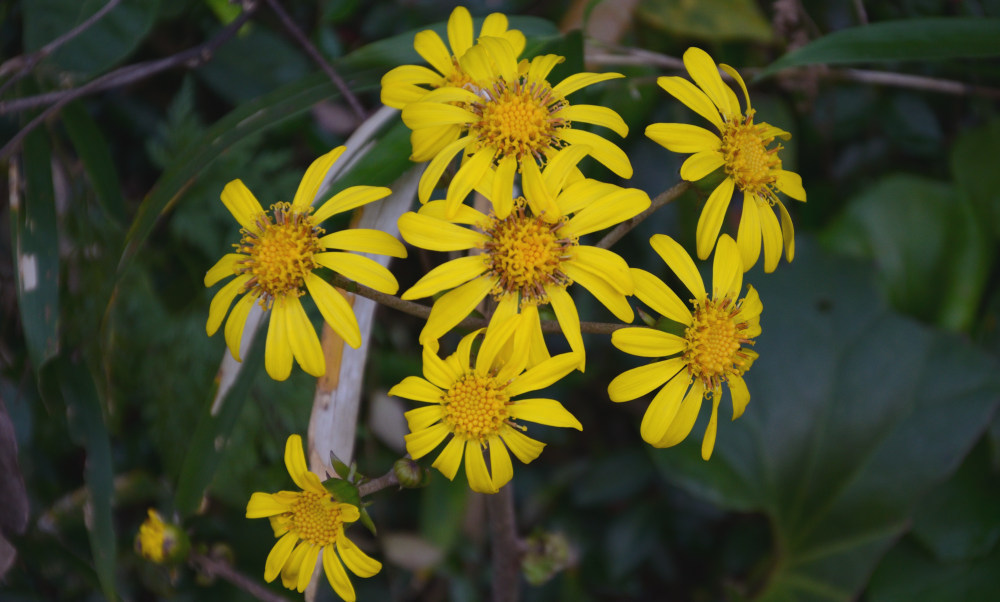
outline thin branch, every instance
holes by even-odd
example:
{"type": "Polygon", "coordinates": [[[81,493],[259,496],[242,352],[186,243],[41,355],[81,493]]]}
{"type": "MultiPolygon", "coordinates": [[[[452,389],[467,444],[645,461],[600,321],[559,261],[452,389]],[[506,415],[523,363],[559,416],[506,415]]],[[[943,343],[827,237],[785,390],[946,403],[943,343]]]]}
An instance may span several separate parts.
{"type": "Polygon", "coordinates": [[[492,586],[493,602],[515,602],[519,599],[520,571],[522,549],[518,537],[514,510],[513,483],[509,481],[498,493],[487,496],[486,502],[489,513],[493,572],[492,577],[492,586]]]}
{"type": "MultiPolygon", "coordinates": [[[[430,315],[431,307],[421,304],[403,300],[398,297],[380,292],[350,280],[335,273],[330,283],[346,291],[372,300],[407,314],[426,320],[430,315]]],[[[602,334],[609,335],[615,331],[629,325],[623,324],[581,321],[581,332],[595,334],[602,334]]],[[[457,324],[456,328],[470,329],[485,328],[490,323],[488,319],[473,317],[467,317],[457,324]]],[[[541,329],[543,333],[561,333],[562,329],[557,321],[541,320],[541,329]]]]}
{"type": "MultiPolygon", "coordinates": [[[[230,39],[250,17],[254,8],[252,5],[209,41],[167,58],[127,66],[106,74],[79,87],[54,93],[55,102],[21,129],[9,142],[0,149],[0,161],[4,160],[19,147],[25,136],[67,104],[76,99],[109,88],[125,85],[151,76],[165,70],[183,65],[188,68],[194,68],[210,60],[215,49],[230,39]]],[[[38,96],[5,103],[0,101],[0,115],[14,110],[16,104],[18,111],[43,103],[23,101],[38,100],[38,96]]]]}
{"type": "Polygon", "coordinates": [[[363,121],[366,117],[366,112],[353,92],[349,89],[344,81],[329,63],[303,33],[280,4],[278,0],[265,0],[278,16],[283,25],[295,40],[321,68],[341,92],[356,115],[359,121],[363,121]]]}
{"type": "Polygon", "coordinates": [[[649,208],[639,214],[620,224],[607,234],[594,246],[604,249],[608,249],[616,243],[630,231],[660,208],[671,202],[690,188],[690,182],[682,181],[663,192],[653,199],[649,208]]]}
{"type": "Polygon", "coordinates": [[[394,470],[390,470],[385,474],[381,476],[363,483],[358,486],[358,491],[359,497],[365,497],[383,489],[399,485],[399,480],[394,470]]]}
{"type": "Polygon", "coordinates": [[[854,5],[859,21],[862,25],[867,25],[869,22],[867,12],[863,0],[854,0],[854,5]]]}
{"type": "Polygon", "coordinates": [[[275,593],[263,586],[257,581],[239,572],[227,561],[196,553],[191,553],[188,559],[190,564],[199,572],[209,577],[220,577],[260,600],[267,602],[288,602],[286,598],[275,593]]]}
{"type": "Polygon", "coordinates": [[[33,69],[38,62],[50,55],[63,45],[88,29],[101,19],[119,4],[121,0],[109,0],[104,6],[82,22],[33,53],[12,58],[0,65],[0,77],[16,69],[20,66],[20,70],[0,86],[0,96],[4,93],[11,85],[25,76],[33,69]]]}

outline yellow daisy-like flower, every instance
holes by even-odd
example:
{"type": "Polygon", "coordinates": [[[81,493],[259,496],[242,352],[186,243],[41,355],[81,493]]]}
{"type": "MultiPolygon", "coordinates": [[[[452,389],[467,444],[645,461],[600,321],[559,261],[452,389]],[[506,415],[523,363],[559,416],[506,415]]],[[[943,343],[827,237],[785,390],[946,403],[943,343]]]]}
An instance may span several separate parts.
{"type": "Polygon", "coordinates": [[[134,542],[136,552],[147,560],[160,564],[170,564],[182,562],[186,559],[190,547],[187,535],[178,526],[165,522],[157,511],[151,508],[147,512],[147,519],[141,524],[134,542]]]}
{"type": "Polygon", "coordinates": [[[768,148],[776,138],[789,139],[791,134],[766,123],[754,123],[754,113],[744,81],[735,69],[725,64],[718,66],[738,83],[746,100],[747,110],[742,114],[736,93],[723,82],[717,66],[708,54],[697,48],[689,48],[683,56],[684,64],[694,83],[680,77],[660,77],[657,81],[662,88],[717,127],[719,134],[690,124],[660,123],[647,126],[646,135],[669,150],[680,153],[693,153],[682,165],[680,174],[685,180],[697,181],[722,166],[727,176],[710,195],[697,224],[697,254],[700,259],[707,259],[715,246],[726,211],[736,189],[743,193],[743,208],[737,235],[737,240],[744,270],[749,270],[758,260],[763,239],[765,272],[775,271],[780,258],[783,243],[787,262],[794,258],[794,229],[789,213],[777,195],[778,190],[796,200],[807,201],[800,175],[783,169],[780,157],[781,144],[768,148]],[[777,205],[781,215],[780,226],[773,210],[772,205],[777,205]]]}
{"type": "MultiPolygon", "coordinates": [[[[574,121],[607,127],[621,136],[627,135],[628,127],[616,112],[606,107],[590,105],[571,105],[566,96],[588,85],[623,76],[616,73],[577,73],[553,87],[547,80],[549,73],[564,58],[556,55],[539,56],[519,67],[516,49],[504,38],[484,36],[459,59],[460,67],[470,80],[461,87],[452,86],[439,88],[403,108],[402,119],[414,132],[428,131],[427,136],[457,127],[466,134],[443,147],[430,161],[418,185],[418,197],[426,203],[449,163],[460,153],[463,161],[447,189],[447,217],[453,217],[464,198],[475,188],[491,199],[498,217],[505,218],[511,212],[515,172],[520,171],[524,190],[539,188],[541,165],[561,147],[579,145],[589,154],[622,178],[632,177],[632,167],[625,153],[617,146],[599,135],[571,127],[574,121]]],[[[559,217],[549,215],[550,222],[559,217]]]]}
{"type": "Polygon", "coordinates": [[[318,476],[308,470],[300,435],[291,435],[286,442],[284,461],[292,479],[302,491],[281,491],[273,494],[254,492],[248,504],[246,518],[268,518],[278,540],[267,557],[264,576],[267,582],[272,582],[280,573],[284,587],[303,592],[308,584],[317,562],[321,560],[325,573],[335,592],[343,599],[352,602],[356,599],[354,589],[344,568],[344,564],[358,577],[371,577],[381,570],[381,563],[368,556],[345,536],[344,525],[358,520],[361,514],[356,506],[336,501],[324,487],[318,476]]]}
{"type": "MultiPolygon", "coordinates": [[[[628,266],[620,256],[608,250],[580,244],[578,237],[616,224],[645,210],[651,203],[645,192],[590,180],[581,180],[565,188],[548,202],[562,217],[554,223],[546,221],[535,197],[519,198],[508,216],[488,215],[462,204],[453,219],[447,219],[446,201],[431,201],[418,211],[403,214],[398,222],[402,238],[417,247],[438,251],[481,251],[446,262],[430,271],[401,296],[405,300],[420,299],[452,288],[436,300],[419,339],[425,345],[449,332],[489,294],[498,302],[491,322],[503,321],[516,314],[524,314],[515,343],[529,354],[529,367],[549,357],[542,335],[538,307],[549,303],[572,350],[578,353],[583,369],[584,349],[578,313],[567,288],[575,281],[589,291],[621,321],[632,322],[634,314],[626,298],[634,289],[628,266]]],[[[543,176],[552,186],[541,185],[547,195],[561,186],[559,172],[565,173],[572,164],[554,158],[543,176]]]]}
{"type": "Polygon", "coordinates": [[[702,279],[691,258],[681,246],[667,235],[653,235],[650,244],[694,296],[693,311],[657,277],[643,270],[633,269],[637,297],[660,314],[687,327],[683,337],[651,328],[624,328],[612,333],[612,343],[621,350],[640,357],[664,357],[668,358],[621,373],[607,386],[611,401],[620,402],[637,398],[663,385],[652,401],[643,418],[640,431],[643,439],[655,447],[670,447],[684,440],[693,428],[704,398],[712,399],[711,417],[702,442],[702,458],[710,459],[716,439],[718,412],[724,382],[728,386],[733,405],[733,420],[742,415],[750,398],[743,375],[758,357],[757,353],[747,348],[761,332],[760,319],[762,304],[756,290],[749,286],[745,298],[737,300],[742,287],[743,270],[739,250],[731,237],[724,234],[719,239],[713,266],[713,295],[709,297],[702,279]]]}
{"type": "Polygon", "coordinates": [[[348,278],[388,294],[396,294],[398,283],[388,270],[370,258],[345,252],[350,251],[406,257],[405,247],[391,235],[377,230],[353,229],[326,234],[319,224],[328,218],[387,196],[391,191],[385,187],[354,186],[337,193],[313,212],[311,205],[327,172],[344,150],[342,145],[313,162],[304,176],[292,201],[275,203],[266,211],[240,179],[229,182],[221,194],[222,201],[241,226],[242,241],[235,245],[236,252],[225,255],[206,274],[204,282],[209,287],[230,276],[236,276],[218,291],[211,302],[206,328],[209,337],[219,329],[235,297],[242,294],[226,322],[225,337],[229,350],[238,362],[244,327],[253,302],[271,310],[265,352],[265,366],[269,375],[277,381],[289,377],[293,359],[309,374],[320,377],[325,373],[325,359],[317,336],[299,298],[307,293],[312,297],[325,321],[353,348],[361,345],[360,329],[351,307],[343,295],[315,272],[324,266],[348,278]]]}
{"type": "Polygon", "coordinates": [[[464,458],[466,476],[472,490],[483,493],[495,493],[513,477],[510,451],[523,463],[529,463],[539,456],[545,444],[523,434],[524,427],[514,421],[521,420],[552,426],[582,429],[580,422],[556,400],[541,398],[513,400],[517,396],[549,386],[573,370],[579,361],[574,352],[557,355],[525,371],[526,357],[509,344],[520,318],[513,318],[489,327],[474,358],[473,344],[481,329],[462,338],[455,353],[443,360],[438,357],[435,345],[425,345],[423,352],[423,377],[409,376],[392,388],[388,394],[430,404],[407,412],[406,417],[411,433],[405,436],[407,450],[414,459],[424,457],[451,435],[450,439],[432,465],[450,479],[454,478],[464,458]],[[484,450],[489,454],[489,469],[484,458],[484,450]]]}

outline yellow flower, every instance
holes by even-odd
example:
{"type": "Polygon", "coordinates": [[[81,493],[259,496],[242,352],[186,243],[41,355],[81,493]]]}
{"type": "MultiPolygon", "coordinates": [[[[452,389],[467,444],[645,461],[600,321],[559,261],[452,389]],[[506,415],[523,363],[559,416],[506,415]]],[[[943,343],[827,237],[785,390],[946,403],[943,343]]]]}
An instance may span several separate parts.
{"type": "Polygon", "coordinates": [[[360,577],[371,577],[381,570],[381,563],[368,556],[345,536],[344,525],[358,520],[361,514],[355,505],[337,502],[324,487],[318,476],[308,471],[300,435],[291,435],[286,442],[284,461],[292,479],[302,492],[280,491],[274,494],[255,492],[247,504],[246,518],[269,518],[276,538],[280,538],[269,554],[265,566],[264,580],[271,583],[280,573],[284,587],[303,592],[310,581],[315,565],[321,560],[326,575],[336,593],[345,600],[353,602],[356,595],[343,565],[360,577]]]}
{"type": "Polygon", "coordinates": [[[189,542],[186,534],[176,526],[165,522],[157,511],[150,508],[147,512],[147,518],[141,525],[135,539],[135,549],[142,557],[159,564],[180,562],[186,559],[189,548],[189,542]]]}
{"type": "Polygon", "coordinates": [[[514,421],[520,420],[558,427],[583,428],[578,420],[556,400],[541,398],[513,400],[516,396],[549,386],[573,370],[579,361],[574,352],[557,355],[526,371],[526,354],[515,352],[509,342],[513,336],[518,318],[489,326],[476,355],[473,351],[474,341],[482,330],[471,333],[462,339],[455,353],[443,360],[438,357],[436,344],[423,346],[423,377],[409,376],[392,388],[388,394],[430,404],[407,412],[406,417],[411,433],[405,436],[407,450],[414,459],[424,457],[451,435],[450,439],[432,465],[450,479],[454,478],[464,457],[465,471],[470,487],[480,493],[495,493],[513,477],[513,469],[508,449],[523,463],[531,463],[546,445],[523,434],[524,427],[514,421]],[[489,470],[484,457],[484,450],[489,454],[489,470]]]}
{"type": "Polygon", "coordinates": [[[697,181],[722,166],[727,176],[711,194],[701,214],[697,227],[697,255],[704,260],[711,254],[735,188],[743,192],[743,207],[737,237],[744,270],[750,270],[759,257],[763,237],[765,271],[770,273],[778,266],[783,242],[787,262],[794,258],[794,230],[788,211],[777,196],[778,190],[799,201],[807,201],[800,175],[783,169],[780,155],[781,145],[767,148],[776,138],[789,139],[791,134],[766,123],[753,123],[754,113],[744,81],[734,68],[724,64],[719,66],[739,84],[747,104],[746,113],[741,113],[738,99],[732,89],[724,84],[715,63],[708,54],[697,48],[689,48],[682,57],[694,84],[681,77],[660,77],[657,81],[662,88],[709,121],[718,129],[719,135],[703,128],[687,124],[660,123],[647,126],[646,135],[669,150],[680,153],[695,153],[682,164],[680,175],[686,180],[697,181]],[[772,206],[777,205],[781,215],[780,227],[772,206]]]}
{"type": "Polygon", "coordinates": [[[695,423],[704,398],[712,399],[711,417],[702,442],[702,457],[708,461],[714,448],[723,383],[727,383],[733,405],[733,420],[742,415],[749,401],[749,394],[743,375],[759,355],[746,347],[761,333],[760,316],[762,305],[756,290],[749,286],[745,298],[737,300],[742,286],[743,271],[739,252],[732,238],[724,234],[719,239],[713,266],[713,293],[709,298],[701,277],[689,255],[680,245],[668,236],[654,235],[650,241],[651,245],[694,296],[693,311],[659,279],[644,270],[633,269],[637,297],[660,314],[687,327],[683,337],[650,328],[627,328],[614,331],[611,342],[621,350],[640,357],[664,357],[668,358],[619,374],[607,387],[611,401],[620,402],[637,398],[664,384],[652,401],[643,418],[640,431],[643,439],[655,447],[671,447],[686,438],[695,423]]]}
{"type": "MultiPolygon", "coordinates": [[[[446,218],[446,201],[431,201],[416,213],[406,212],[398,221],[401,235],[407,242],[424,249],[451,252],[477,249],[482,252],[451,260],[431,270],[401,296],[407,300],[423,298],[452,288],[435,302],[419,339],[424,345],[443,336],[468,315],[490,293],[498,303],[492,320],[494,324],[517,314],[523,315],[516,341],[518,348],[529,354],[529,367],[548,357],[541,330],[538,306],[550,304],[572,350],[578,353],[583,369],[584,349],[578,313],[567,288],[577,281],[622,321],[631,322],[634,316],[626,298],[634,289],[627,263],[618,255],[606,249],[580,244],[578,237],[620,223],[651,205],[646,193],[592,180],[580,180],[549,198],[572,164],[558,158],[551,161],[542,179],[552,182],[552,189],[542,185],[542,191],[516,201],[514,210],[502,218],[461,204],[454,219],[446,218]],[[552,223],[544,219],[546,207],[552,207],[552,213],[564,216],[552,223]],[[545,205],[536,200],[544,196],[545,205]]],[[[565,149],[562,153],[577,154],[579,150],[565,149]]]]}
{"type": "MultiPolygon", "coordinates": [[[[493,201],[497,217],[504,218],[511,212],[515,174],[520,169],[524,189],[538,186],[541,165],[561,147],[578,145],[622,178],[631,178],[632,168],[626,155],[619,147],[596,134],[571,127],[574,121],[607,127],[621,136],[627,135],[628,127],[616,112],[603,106],[571,105],[565,97],[588,85],[623,76],[619,74],[576,73],[553,87],[547,79],[552,68],[565,59],[556,55],[539,56],[519,68],[516,49],[504,38],[484,36],[459,59],[460,66],[470,81],[461,87],[441,87],[403,108],[402,119],[414,132],[427,132],[428,139],[457,127],[466,134],[443,147],[430,161],[418,185],[418,195],[422,203],[427,201],[446,168],[457,154],[462,155],[462,164],[449,185],[446,196],[448,217],[454,217],[458,206],[475,187],[493,201]]],[[[419,161],[424,149],[414,147],[414,158],[419,161]]]]}
{"type": "Polygon", "coordinates": [[[319,224],[335,214],[350,210],[387,196],[391,190],[382,187],[356,186],[345,189],[323,203],[314,213],[311,204],[327,172],[344,150],[342,145],[313,162],[304,176],[292,201],[274,203],[266,213],[256,198],[240,180],[231,181],[222,192],[221,199],[240,225],[242,238],[235,251],[224,256],[206,274],[204,282],[209,287],[230,276],[236,276],[217,292],[211,303],[206,329],[209,337],[217,331],[236,296],[242,294],[226,323],[225,340],[234,358],[240,362],[239,350],[247,317],[254,302],[271,311],[265,350],[265,368],[274,380],[284,380],[290,375],[293,357],[308,374],[319,377],[325,373],[325,359],[317,336],[299,298],[307,293],[312,297],[325,321],[353,348],[361,345],[360,330],[351,307],[342,294],[315,272],[322,266],[384,293],[395,294],[399,287],[393,275],[375,260],[342,251],[352,251],[406,257],[405,247],[391,235],[377,230],[351,229],[325,235],[319,224]]]}

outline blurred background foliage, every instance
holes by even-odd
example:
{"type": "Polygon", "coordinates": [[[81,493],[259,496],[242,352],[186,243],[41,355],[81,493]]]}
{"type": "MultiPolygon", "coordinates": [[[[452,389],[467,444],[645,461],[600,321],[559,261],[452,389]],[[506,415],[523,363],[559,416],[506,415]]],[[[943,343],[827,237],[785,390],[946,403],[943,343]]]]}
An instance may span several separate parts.
{"type": "MultiPolygon", "coordinates": [[[[517,466],[515,482],[520,530],[548,552],[530,562],[526,600],[985,600],[995,595],[1000,571],[1000,423],[994,418],[1000,397],[998,240],[1000,236],[999,2],[931,0],[872,2],[701,0],[560,1],[485,0],[466,4],[475,17],[501,10],[529,36],[527,55],[553,51],[568,57],[553,80],[581,68],[621,71],[629,76],[581,92],[575,102],[605,103],[621,113],[631,128],[624,146],[636,170],[628,184],[656,195],[675,183],[681,159],[641,136],[648,123],[699,121],[655,85],[656,76],[679,73],[668,61],[694,44],[751,77],[774,60],[813,65],[750,83],[758,118],[793,132],[781,158],[802,176],[810,201],[790,206],[797,229],[798,257],[772,275],[749,273],[765,304],[757,362],[747,378],[753,400],[740,422],[723,422],[712,461],[698,458],[704,415],[689,441],[671,450],[651,450],[637,435],[644,402],[611,405],[603,388],[631,363],[602,337],[588,337],[589,369],[551,387],[584,424],[584,434],[542,429],[547,452],[531,466],[517,466]],[[871,83],[871,72],[919,76],[932,85],[871,83]],[[864,29],[891,20],[903,25],[887,33],[864,29]]],[[[220,0],[123,0],[105,17],[34,65],[7,61],[36,52],[104,6],[104,0],[14,0],[0,4],[0,140],[8,141],[65,92],[210,43],[229,27],[235,35],[171,68],[65,102],[3,157],[8,202],[0,210],[0,584],[4,600],[158,599],[252,599],[240,589],[182,566],[172,570],[148,564],[132,552],[132,539],[149,506],[181,519],[200,553],[221,559],[259,583],[273,538],[267,524],[242,518],[250,493],[290,487],[281,456],[286,436],[306,432],[314,381],[298,370],[282,384],[263,375],[257,350],[219,417],[208,415],[225,343],[203,335],[211,293],[201,284],[204,273],[239,237],[218,196],[227,181],[241,177],[265,204],[286,199],[311,159],[344,141],[359,123],[344,100],[264,1],[241,23],[239,7],[220,0]]],[[[479,600],[487,595],[490,570],[483,499],[435,474],[426,489],[373,496],[377,539],[356,528],[351,535],[386,564],[378,577],[354,581],[361,600],[479,600]]],[[[282,6],[370,111],[378,107],[378,79],[394,65],[417,62],[411,35],[430,25],[440,31],[453,6],[429,1],[285,0],[282,6]]],[[[418,320],[383,308],[376,319],[356,452],[360,472],[381,475],[399,455],[399,401],[384,396],[386,388],[419,370],[418,320]]],[[[698,212],[712,184],[704,182],[646,221],[615,247],[631,264],[668,276],[645,241],[659,231],[692,245],[698,212]]],[[[391,184],[408,166],[408,132],[395,118],[379,133],[375,147],[340,184],[391,184]]],[[[413,254],[393,267],[404,289],[439,258],[413,254]]],[[[583,319],[612,320],[592,298],[577,299],[583,319]]],[[[586,173],[609,180],[614,176],[591,163],[586,173]]]]}

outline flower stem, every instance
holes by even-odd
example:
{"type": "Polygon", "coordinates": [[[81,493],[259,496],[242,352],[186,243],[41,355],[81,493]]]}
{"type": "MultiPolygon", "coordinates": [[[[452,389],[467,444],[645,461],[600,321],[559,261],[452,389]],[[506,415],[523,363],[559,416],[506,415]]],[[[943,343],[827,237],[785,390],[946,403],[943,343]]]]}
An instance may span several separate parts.
{"type": "Polygon", "coordinates": [[[255,580],[239,572],[228,561],[196,553],[191,553],[187,561],[198,571],[209,578],[220,577],[258,599],[267,602],[287,602],[287,599],[273,592],[260,584],[255,580]]]}
{"type": "Polygon", "coordinates": [[[690,182],[682,181],[663,192],[653,199],[649,208],[637,215],[621,223],[602,238],[595,246],[604,249],[608,249],[635,227],[651,215],[660,208],[676,199],[690,187],[690,182]]]}
{"type": "Polygon", "coordinates": [[[513,483],[509,482],[497,494],[487,496],[487,505],[490,520],[493,572],[492,593],[494,602],[515,602],[519,599],[520,577],[521,544],[517,536],[513,494],[513,483]]]}

